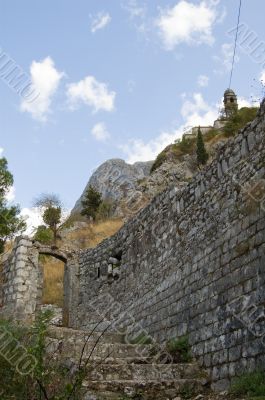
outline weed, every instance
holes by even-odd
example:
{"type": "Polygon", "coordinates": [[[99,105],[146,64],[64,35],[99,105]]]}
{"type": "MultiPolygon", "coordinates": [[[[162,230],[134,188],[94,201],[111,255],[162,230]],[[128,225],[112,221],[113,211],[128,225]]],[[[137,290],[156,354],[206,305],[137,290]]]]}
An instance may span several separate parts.
{"type": "Polygon", "coordinates": [[[247,373],[237,378],[235,378],[233,382],[230,390],[231,394],[236,395],[245,395],[249,397],[250,398],[256,397],[265,396],[265,372],[261,370],[258,370],[251,373],[247,373]]]}
{"type": "Polygon", "coordinates": [[[184,384],[180,392],[181,397],[184,399],[189,399],[193,397],[195,393],[194,392],[194,387],[188,383],[187,383],[185,384],[184,384]]]}
{"type": "Polygon", "coordinates": [[[182,338],[178,339],[172,339],[167,343],[166,348],[168,352],[172,357],[174,362],[178,363],[181,362],[187,363],[191,361],[192,360],[191,351],[189,343],[188,338],[187,336],[183,336],[182,338]]]}

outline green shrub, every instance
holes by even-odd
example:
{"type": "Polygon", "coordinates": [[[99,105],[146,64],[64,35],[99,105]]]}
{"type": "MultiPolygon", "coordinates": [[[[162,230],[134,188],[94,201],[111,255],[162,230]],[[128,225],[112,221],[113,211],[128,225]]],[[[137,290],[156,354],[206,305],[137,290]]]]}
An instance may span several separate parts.
{"type": "Polygon", "coordinates": [[[51,244],[53,241],[54,236],[52,230],[44,225],[40,225],[37,229],[37,230],[34,236],[34,240],[44,244],[51,244]]]}
{"type": "Polygon", "coordinates": [[[168,352],[172,357],[174,362],[178,363],[179,362],[189,363],[192,359],[191,350],[187,336],[183,336],[182,338],[178,339],[172,339],[168,342],[167,343],[166,348],[168,352]]]}
{"type": "Polygon", "coordinates": [[[192,137],[188,137],[185,135],[183,135],[182,139],[174,145],[184,154],[192,154],[195,148],[196,140],[196,138],[192,137]]]}
{"type": "Polygon", "coordinates": [[[244,374],[241,376],[237,378],[235,378],[233,382],[230,390],[231,394],[236,395],[245,395],[249,397],[250,398],[262,396],[265,396],[265,372],[261,370],[258,370],[251,373],[244,374]]]}
{"type": "Polygon", "coordinates": [[[180,156],[188,154],[192,154],[195,150],[196,138],[183,135],[183,136],[181,140],[177,140],[174,144],[170,145],[159,154],[156,159],[152,166],[150,171],[151,173],[158,169],[161,165],[167,161],[172,161],[170,162],[177,160],[180,156]]]}
{"type": "MultiPolygon", "coordinates": [[[[0,396],[1,400],[9,400],[13,399],[20,400],[79,400],[81,396],[82,383],[86,376],[86,364],[78,369],[73,375],[69,369],[63,367],[55,360],[46,357],[46,343],[48,326],[52,315],[49,310],[38,315],[34,324],[28,328],[24,328],[6,321],[0,321],[0,327],[2,340],[1,344],[0,365],[0,396]],[[31,357],[32,363],[32,369],[27,376],[19,373],[20,357],[27,353],[27,360],[31,357]],[[8,362],[2,355],[4,350],[8,362]],[[11,357],[10,352],[13,352],[11,357]]],[[[25,368],[29,362],[25,361],[25,368]]]]}
{"type": "Polygon", "coordinates": [[[157,169],[166,161],[167,157],[166,152],[164,151],[162,151],[157,157],[152,166],[150,172],[151,173],[155,171],[157,169]]]}
{"type": "Polygon", "coordinates": [[[249,107],[245,107],[243,108],[242,108],[232,115],[226,123],[223,129],[226,137],[234,136],[240,129],[244,128],[246,124],[254,120],[257,114],[257,112],[258,108],[254,107],[248,108],[249,107]]]}

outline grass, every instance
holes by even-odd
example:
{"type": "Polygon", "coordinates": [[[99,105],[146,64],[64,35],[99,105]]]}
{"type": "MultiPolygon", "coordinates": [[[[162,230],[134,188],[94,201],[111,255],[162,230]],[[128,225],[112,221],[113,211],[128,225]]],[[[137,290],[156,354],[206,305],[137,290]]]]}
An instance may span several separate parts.
{"type": "Polygon", "coordinates": [[[49,256],[44,256],[41,261],[43,266],[44,280],[43,293],[42,304],[53,304],[57,305],[62,308],[63,304],[63,289],[64,267],[64,263],[54,258],[49,256]]]}
{"type": "Polygon", "coordinates": [[[193,386],[188,383],[186,385],[185,383],[180,392],[180,394],[182,399],[189,399],[193,397],[195,393],[194,388],[193,386]]]}
{"type": "Polygon", "coordinates": [[[85,227],[69,232],[66,237],[66,243],[67,241],[71,242],[76,241],[78,242],[78,247],[82,249],[95,247],[105,239],[113,235],[122,227],[124,223],[122,219],[111,219],[106,221],[98,222],[93,224],[89,224],[85,227]]]}
{"type": "Polygon", "coordinates": [[[237,378],[235,378],[232,384],[230,392],[234,395],[240,395],[246,396],[250,399],[254,400],[255,398],[260,400],[265,399],[265,372],[261,370],[258,370],[251,373],[244,374],[237,378]]]}

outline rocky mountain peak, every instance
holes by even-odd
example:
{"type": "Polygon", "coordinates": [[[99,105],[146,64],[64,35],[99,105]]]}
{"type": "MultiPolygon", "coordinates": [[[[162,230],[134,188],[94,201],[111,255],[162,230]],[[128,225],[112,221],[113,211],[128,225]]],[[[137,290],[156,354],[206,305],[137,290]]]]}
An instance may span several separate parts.
{"type": "Polygon", "coordinates": [[[92,186],[101,193],[104,199],[110,199],[118,203],[135,191],[139,181],[149,175],[153,161],[147,162],[137,162],[134,164],[129,164],[121,159],[110,159],[105,162],[96,169],[89,180],[81,196],[76,203],[71,214],[80,213],[82,209],[82,201],[90,184],[92,186]]]}

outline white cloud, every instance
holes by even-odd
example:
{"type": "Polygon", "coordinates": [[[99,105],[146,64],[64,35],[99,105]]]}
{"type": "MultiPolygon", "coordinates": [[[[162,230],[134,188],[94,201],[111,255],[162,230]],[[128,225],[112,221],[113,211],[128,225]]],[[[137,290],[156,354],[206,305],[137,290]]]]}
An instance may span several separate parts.
{"type": "Polygon", "coordinates": [[[168,145],[172,143],[177,139],[182,137],[182,134],[188,129],[186,128],[200,125],[205,126],[212,125],[217,118],[219,110],[219,104],[213,105],[209,105],[203,98],[202,94],[198,93],[194,93],[191,99],[187,99],[185,93],[182,97],[184,102],[181,110],[181,114],[183,118],[183,124],[177,129],[170,132],[163,132],[155,138],[145,143],[142,139],[132,139],[126,144],[119,146],[126,155],[127,157],[127,162],[132,163],[139,161],[143,161],[154,160],[159,153],[168,145]]]}
{"type": "Polygon", "coordinates": [[[4,150],[4,149],[0,147],[0,157],[2,157],[4,150]]]}
{"type": "Polygon", "coordinates": [[[15,197],[15,188],[13,185],[12,188],[11,186],[5,196],[5,199],[9,202],[10,202],[14,201],[15,197]]]}
{"type": "Polygon", "coordinates": [[[34,231],[38,226],[43,224],[43,220],[41,216],[40,210],[38,208],[32,207],[34,208],[23,208],[21,211],[21,215],[25,220],[27,224],[27,228],[25,232],[26,235],[31,235],[35,232],[34,231]]]}
{"type": "Polygon", "coordinates": [[[47,116],[51,111],[50,106],[51,108],[52,99],[56,92],[58,88],[60,82],[64,75],[64,73],[58,71],[55,67],[54,62],[51,57],[48,57],[43,60],[39,62],[33,61],[30,68],[31,79],[33,87],[39,95],[34,101],[30,102],[23,100],[21,104],[21,110],[24,112],[29,112],[33,118],[42,121],[47,121],[47,116]]]}
{"type": "Polygon", "coordinates": [[[136,1],[138,0],[125,0],[123,4],[122,5],[124,9],[128,12],[131,19],[138,18],[144,18],[146,13],[146,5],[138,5],[140,4],[136,1]]]}
{"type": "Polygon", "coordinates": [[[161,37],[165,47],[168,50],[173,50],[178,45],[182,43],[193,44],[212,44],[214,40],[212,29],[217,17],[217,13],[213,4],[202,1],[197,5],[185,0],[180,0],[173,8],[163,9],[159,18],[156,22],[161,37]]]}
{"type": "MultiPolygon", "coordinates": [[[[219,69],[214,71],[216,73],[220,75],[231,71],[233,57],[234,45],[233,43],[224,43],[221,47],[221,51],[219,56],[215,56],[213,57],[216,62],[221,66],[219,69]]],[[[235,57],[236,64],[239,60],[239,58],[237,54],[235,57]]]]}
{"type": "Polygon", "coordinates": [[[107,13],[102,12],[98,13],[92,21],[91,26],[91,32],[93,33],[106,27],[111,21],[111,16],[107,13]]]}
{"type": "Polygon", "coordinates": [[[207,87],[209,83],[209,77],[205,75],[200,75],[198,78],[197,82],[200,87],[207,87]]]}
{"type": "Polygon", "coordinates": [[[181,114],[185,122],[185,126],[191,126],[191,127],[200,125],[205,126],[212,125],[214,121],[218,116],[218,105],[212,106],[205,102],[201,93],[194,93],[191,100],[185,100],[182,106],[181,110],[181,114]]]}
{"type": "Polygon", "coordinates": [[[149,41],[149,32],[153,27],[153,21],[147,17],[147,5],[145,1],[143,0],[139,1],[135,0],[124,0],[122,3],[122,8],[128,13],[129,17],[135,28],[138,32],[144,36],[147,41],[149,41]]]}
{"type": "Polygon", "coordinates": [[[243,97],[238,97],[238,103],[239,109],[245,107],[259,107],[260,104],[259,101],[254,101],[256,100],[251,101],[243,97]]]}
{"type": "Polygon", "coordinates": [[[114,110],[114,106],[116,94],[114,91],[109,91],[107,84],[103,83],[97,81],[95,77],[91,76],[87,76],[82,80],[76,83],[68,84],[67,95],[69,100],[70,106],[73,109],[77,107],[78,103],[82,102],[93,108],[95,112],[102,110],[110,112],[114,110]]]}
{"type": "Polygon", "coordinates": [[[93,136],[94,136],[97,141],[105,142],[106,140],[110,138],[110,135],[107,129],[105,124],[103,122],[99,122],[101,123],[98,123],[93,127],[91,132],[93,136]]]}
{"type": "Polygon", "coordinates": [[[119,147],[127,156],[126,162],[133,164],[138,161],[147,161],[154,160],[159,153],[169,144],[175,141],[178,137],[182,136],[180,131],[176,131],[171,133],[162,132],[159,136],[150,141],[146,143],[141,139],[131,139],[128,144],[120,145],[119,147]]]}

